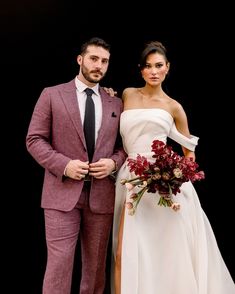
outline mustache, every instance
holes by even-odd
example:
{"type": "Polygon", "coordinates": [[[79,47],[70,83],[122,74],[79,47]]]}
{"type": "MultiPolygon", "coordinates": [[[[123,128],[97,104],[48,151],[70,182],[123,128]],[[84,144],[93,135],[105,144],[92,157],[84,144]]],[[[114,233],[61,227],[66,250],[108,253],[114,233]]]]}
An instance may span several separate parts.
{"type": "Polygon", "coordinates": [[[103,76],[103,73],[101,71],[97,70],[95,71],[90,71],[90,73],[98,74],[102,76],[103,76]]]}

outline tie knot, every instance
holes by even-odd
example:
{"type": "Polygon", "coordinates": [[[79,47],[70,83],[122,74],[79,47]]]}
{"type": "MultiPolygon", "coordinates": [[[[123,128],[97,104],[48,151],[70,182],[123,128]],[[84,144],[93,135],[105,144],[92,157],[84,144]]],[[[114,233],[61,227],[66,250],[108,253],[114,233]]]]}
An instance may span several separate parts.
{"type": "Polygon", "coordinates": [[[87,96],[91,97],[94,92],[92,89],[88,88],[87,88],[84,90],[87,95],[87,96]]]}

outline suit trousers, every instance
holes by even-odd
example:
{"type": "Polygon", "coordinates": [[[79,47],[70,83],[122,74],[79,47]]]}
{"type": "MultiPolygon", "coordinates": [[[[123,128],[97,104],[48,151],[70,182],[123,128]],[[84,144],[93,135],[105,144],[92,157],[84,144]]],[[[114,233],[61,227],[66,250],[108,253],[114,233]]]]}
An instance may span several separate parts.
{"type": "Polygon", "coordinates": [[[89,200],[90,182],[85,182],[80,198],[75,208],[70,211],[60,211],[52,209],[44,209],[46,237],[47,249],[47,262],[43,285],[43,294],[71,294],[72,277],[76,245],[80,233],[81,247],[81,257],[82,263],[80,289],[80,294],[103,294],[106,280],[105,274],[108,245],[113,218],[113,214],[98,214],[91,211],[89,205],[89,200]]]}

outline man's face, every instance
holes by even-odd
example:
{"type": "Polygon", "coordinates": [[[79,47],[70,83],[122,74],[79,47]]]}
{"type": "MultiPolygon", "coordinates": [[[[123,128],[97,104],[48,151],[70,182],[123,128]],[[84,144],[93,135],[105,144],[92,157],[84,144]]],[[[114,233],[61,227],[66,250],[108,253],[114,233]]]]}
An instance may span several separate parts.
{"type": "Polygon", "coordinates": [[[93,83],[98,83],[105,75],[107,71],[109,63],[110,54],[108,51],[101,47],[94,46],[92,45],[93,46],[88,46],[87,51],[84,55],[79,55],[77,60],[80,67],[79,77],[81,78],[85,78],[88,82],[93,83]]]}

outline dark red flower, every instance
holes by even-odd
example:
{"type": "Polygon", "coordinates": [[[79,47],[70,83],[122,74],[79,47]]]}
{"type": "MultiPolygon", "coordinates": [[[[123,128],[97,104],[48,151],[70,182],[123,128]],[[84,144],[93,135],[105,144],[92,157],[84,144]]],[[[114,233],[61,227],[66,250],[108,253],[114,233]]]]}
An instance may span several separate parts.
{"type": "Polygon", "coordinates": [[[151,145],[153,154],[154,162],[149,162],[146,157],[139,155],[139,153],[135,159],[128,158],[128,165],[130,169],[130,172],[134,172],[137,177],[129,180],[124,179],[120,182],[123,184],[130,183],[134,186],[140,187],[139,193],[135,193],[135,197],[130,198],[132,205],[126,205],[130,209],[130,214],[134,214],[138,204],[145,191],[152,193],[158,192],[161,195],[158,205],[170,206],[175,210],[179,210],[179,205],[173,201],[172,195],[176,195],[180,190],[181,185],[185,182],[189,181],[194,182],[205,178],[205,175],[203,171],[198,171],[198,164],[193,159],[178,155],[177,153],[172,150],[172,147],[159,140],[154,140],[151,145]]]}

